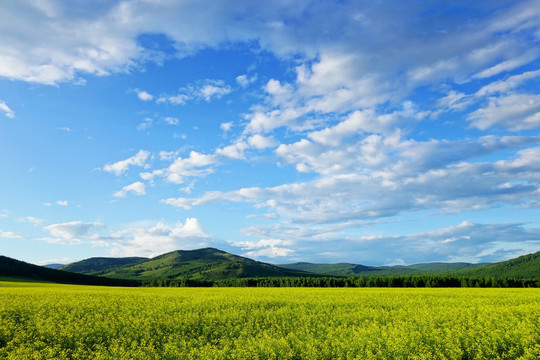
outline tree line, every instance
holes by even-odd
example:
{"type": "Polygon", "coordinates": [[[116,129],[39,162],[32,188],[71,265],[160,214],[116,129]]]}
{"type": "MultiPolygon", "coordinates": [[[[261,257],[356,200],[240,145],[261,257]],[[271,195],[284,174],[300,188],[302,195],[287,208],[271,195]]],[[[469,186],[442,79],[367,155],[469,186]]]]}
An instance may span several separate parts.
{"type": "Polygon", "coordinates": [[[273,277],[243,278],[220,280],[184,279],[167,279],[144,281],[141,286],[162,287],[361,287],[448,287],[511,288],[540,288],[540,278],[529,279],[483,277],[474,277],[426,276],[399,276],[377,277],[354,277],[273,277]]]}

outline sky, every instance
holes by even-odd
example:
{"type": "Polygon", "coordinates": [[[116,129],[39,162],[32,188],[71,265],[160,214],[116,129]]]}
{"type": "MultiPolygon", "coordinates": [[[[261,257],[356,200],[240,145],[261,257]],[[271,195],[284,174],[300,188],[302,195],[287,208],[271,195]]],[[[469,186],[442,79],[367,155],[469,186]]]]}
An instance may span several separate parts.
{"type": "Polygon", "coordinates": [[[346,262],[368,265],[395,265],[439,261],[492,262],[540,251],[540,1],[339,1],[279,0],[275,1],[133,0],[6,0],[0,4],[0,254],[36,264],[67,263],[94,256],[155,256],[171,251],[212,247],[258,260],[278,264],[302,261],[325,263],[346,262]]]}

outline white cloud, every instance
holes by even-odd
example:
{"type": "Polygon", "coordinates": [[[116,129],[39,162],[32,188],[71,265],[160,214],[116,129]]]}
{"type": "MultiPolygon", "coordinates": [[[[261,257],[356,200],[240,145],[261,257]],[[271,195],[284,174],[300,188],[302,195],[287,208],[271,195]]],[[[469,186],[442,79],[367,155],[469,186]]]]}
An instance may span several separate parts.
{"type": "Polygon", "coordinates": [[[493,94],[498,93],[504,93],[514,89],[522,84],[528,80],[536,78],[540,76],[540,70],[533,71],[529,71],[521,74],[508,77],[507,79],[495,81],[489,84],[484,86],[476,92],[475,96],[484,96],[493,94]]]}
{"type": "Polygon", "coordinates": [[[146,194],[146,187],[144,183],[138,181],[126,186],[125,186],[119,191],[114,193],[113,195],[114,197],[125,198],[129,192],[131,192],[136,195],[140,196],[146,194]]]}
{"type": "Polygon", "coordinates": [[[153,119],[148,117],[145,117],[142,122],[137,126],[137,130],[144,130],[152,126],[153,122],[153,119]]]}
{"type": "Polygon", "coordinates": [[[58,200],[60,201],[56,201],[55,204],[61,206],[68,206],[68,201],[66,200],[58,200]]]}
{"type": "Polygon", "coordinates": [[[257,79],[257,75],[253,75],[252,77],[248,77],[248,75],[244,74],[243,74],[236,77],[236,81],[241,87],[245,88],[256,81],[257,79]]]}
{"type": "Polygon", "coordinates": [[[157,99],[157,103],[163,103],[168,102],[174,105],[184,105],[187,101],[191,99],[191,97],[187,95],[183,94],[177,94],[179,95],[167,96],[161,96],[161,97],[157,99]]]}
{"type": "Polygon", "coordinates": [[[146,161],[150,155],[149,151],[139,150],[136,155],[124,160],[111,164],[106,164],[103,168],[104,171],[111,173],[118,176],[122,174],[127,171],[130,166],[138,166],[142,167],[146,165],[146,161]]]}
{"type": "Polygon", "coordinates": [[[69,264],[77,261],[72,258],[56,258],[52,259],[42,260],[34,263],[37,265],[44,266],[44,265],[53,264],[69,264]]]}
{"type": "Polygon", "coordinates": [[[4,231],[0,229],[0,238],[7,239],[24,239],[24,237],[13,232],[9,231],[4,231]]]}
{"type": "Polygon", "coordinates": [[[220,148],[217,149],[216,152],[217,155],[225,156],[225,157],[233,159],[244,159],[245,157],[245,151],[248,147],[248,145],[244,142],[236,142],[234,144],[220,148]]]}
{"type": "MultiPolygon", "coordinates": [[[[322,163],[319,170],[324,176],[310,182],[286,184],[268,188],[251,187],[228,192],[210,191],[199,197],[193,198],[180,197],[164,199],[163,203],[187,209],[217,202],[243,202],[270,209],[289,221],[308,224],[339,223],[346,221],[380,219],[421,210],[434,210],[441,214],[493,208],[503,204],[511,204],[515,206],[540,206],[540,178],[536,175],[540,168],[537,162],[539,147],[520,150],[516,158],[494,163],[484,162],[465,162],[468,158],[539,142],[539,138],[511,137],[498,139],[489,136],[480,143],[452,143],[431,141],[426,143],[400,142],[393,145],[382,140],[376,146],[390,146],[389,151],[401,150],[402,156],[387,162],[366,160],[366,164],[374,167],[371,171],[358,172],[358,158],[365,156],[365,152],[353,149],[345,155],[333,154],[340,158],[350,157],[350,169],[345,162],[340,168],[328,169],[333,157],[329,156],[330,161],[313,149],[313,161],[322,163]]],[[[307,149],[312,145],[306,141],[307,149]]],[[[309,163],[314,169],[316,164],[309,163]]],[[[370,143],[360,145],[365,147],[370,143]]]]}
{"type": "Polygon", "coordinates": [[[179,184],[183,183],[186,177],[203,177],[213,172],[213,165],[217,164],[217,159],[215,155],[208,155],[199,153],[195,151],[191,151],[189,157],[185,158],[180,157],[176,158],[172,164],[167,168],[162,170],[154,171],[154,174],[164,176],[169,182],[179,184]]]}
{"type": "Polygon", "coordinates": [[[3,209],[4,210],[0,210],[0,218],[7,218],[9,217],[8,212],[7,210],[3,209]]]}
{"type": "MultiPolygon", "coordinates": [[[[10,30],[9,36],[3,38],[3,52],[0,58],[0,75],[12,79],[50,84],[77,79],[79,75],[92,74],[103,76],[115,72],[129,71],[152,57],[156,50],[146,49],[137,42],[138,35],[148,33],[163,34],[178,46],[178,56],[188,56],[202,48],[217,47],[221,44],[256,41],[262,50],[270,51],[280,57],[292,54],[311,59],[329,56],[333,53],[349,53],[354,56],[357,70],[354,74],[386,71],[398,72],[415,63],[421,69],[443,69],[449,77],[465,72],[479,73],[506,70],[521,62],[514,59],[533,51],[528,41],[518,41],[536,31],[538,14],[533,3],[521,2],[507,7],[503,13],[497,12],[498,4],[469,4],[471,12],[440,12],[445,21],[421,16],[429,5],[421,5],[404,8],[381,3],[369,8],[354,2],[340,4],[312,2],[278,2],[270,4],[254,4],[241,8],[225,1],[210,6],[206,2],[194,3],[188,6],[183,2],[127,2],[84,5],[76,10],[72,6],[57,3],[53,12],[44,10],[34,2],[19,1],[16,5],[2,5],[7,19],[5,24],[10,30]],[[492,43],[495,35],[505,39],[505,45],[490,56],[466,57],[470,53],[492,43]],[[478,7],[491,16],[478,19],[478,7]],[[444,59],[452,59],[456,66],[440,65],[444,59]],[[200,31],[198,27],[200,23],[215,24],[200,31]],[[40,33],[30,32],[31,28],[40,28],[40,33]],[[357,42],[358,37],[371,41],[357,42]],[[418,27],[424,30],[420,35],[417,31],[418,27]],[[507,19],[512,13],[513,21],[507,19]]],[[[349,65],[344,63],[342,75],[328,85],[335,89],[351,71],[349,65]]],[[[317,72],[329,74],[327,66],[317,72]]],[[[154,56],[157,61],[164,56],[154,56]]]]}
{"type": "Polygon", "coordinates": [[[286,242],[279,239],[263,239],[256,242],[251,241],[237,242],[230,242],[230,245],[237,247],[243,250],[249,250],[242,255],[254,259],[265,258],[270,258],[274,259],[279,258],[284,258],[289,256],[293,254],[295,250],[285,247],[291,245],[286,242]]]}
{"type": "Polygon", "coordinates": [[[112,255],[123,256],[156,256],[170,251],[179,250],[194,249],[209,246],[212,240],[210,236],[204,232],[200,223],[197,218],[187,218],[184,223],[179,222],[173,225],[161,222],[149,228],[145,227],[133,227],[113,233],[112,237],[120,240],[115,243],[112,250],[112,255]]]}
{"type": "Polygon", "coordinates": [[[137,94],[137,96],[140,100],[145,101],[150,101],[154,99],[154,96],[149,93],[145,91],[138,91],[137,94]]]}
{"type": "Polygon", "coordinates": [[[220,128],[223,132],[227,132],[231,130],[233,126],[233,122],[225,122],[227,123],[222,123],[220,124],[220,128]]]}
{"type": "Polygon", "coordinates": [[[44,222],[46,220],[38,218],[37,218],[30,216],[26,216],[28,217],[23,217],[18,219],[19,222],[24,222],[34,224],[32,225],[36,226],[44,222]]]}
{"type": "MultiPolygon", "coordinates": [[[[361,231],[370,235],[353,235],[331,229],[313,229],[309,231],[300,228],[280,226],[259,230],[257,236],[261,236],[264,242],[266,234],[270,232],[289,237],[289,246],[301,250],[294,253],[294,261],[332,262],[343,261],[367,265],[377,265],[395,263],[397,258],[401,264],[408,264],[437,261],[454,262],[486,262],[497,261],[540,250],[540,229],[528,227],[520,223],[483,224],[464,221],[462,223],[429,231],[398,235],[371,235],[368,228],[361,231]],[[316,240],[316,247],[312,244],[316,240]]],[[[273,260],[269,255],[261,255],[259,258],[273,260]]]]}
{"type": "Polygon", "coordinates": [[[161,151],[159,152],[160,160],[164,160],[171,161],[175,159],[178,155],[178,152],[176,151],[161,151]]]}
{"type": "Polygon", "coordinates": [[[521,56],[516,57],[501,62],[489,68],[482,71],[474,76],[476,78],[484,78],[491,77],[500,73],[506,71],[512,70],[518,67],[528,63],[536,59],[538,55],[538,49],[533,49],[526,52],[521,56]]]}
{"type": "Polygon", "coordinates": [[[164,119],[165,123],[169,124],[170,125],[178,125],[180,120],[174,117],[165,117],[164,119]]]}
{"type": "Polygon", "coordinates": [[[516,131],[534,129],[540,127],[540,95],[526,94],[512,94],[510,95],[490,98],[488,107],[480,108],[469,114],[466,120],[470,121],[472,126],[481,130],[485,130],[494,126],[502,126],[512,131],[516,131]]]}
{"type": "Polygon", "coordinates": [[[53,237],[58,238],[62,240],[73,241],[79,241],[82,239],[89,239],[96,240],[101,239],[97,232],[98,231],[104,228],[104,225],[96,222],[92,223],[84,223],[80,221],[72,221],[74,222],[61,223],[49,225],[44,227],[43,229],[50,233],[53,237]]]}
{"type": "Polygon", "coordinates": [[[451,89],[446,96],[438,100],[437,106],[445,108],[449,110],[457,111],[462,110],[468,106],[472,103],[472,99],[465,94],[460,92],[457,92],[451,89]]]}
{"type": "Polygon", "coordinates": [[[197,218],[187,218],[184,223],[180,222],[172,225],[162,222],[152,225],[147,222],[130,226],[126,228],[105,233],[106,225],[97,222],[87,223],[76,221],[49,225],[43,228],[52,237],[44,237],[39,240],[51,243],[66,245],[73,245],[88,244],[107,248],[113,256],[155,256],[170,251],[200,248],[213,244],[213,238],[204,231],[197,218]]]}
{"type": "Polygon", "coordinates": [[[229,94],[231,92],[231,88],[225,85],[223,81],[218,81],[203,85],[198,91],[197,95],[202,98],[208,102],[213,98],[219,99],[225,95],[229,94]]]}
{"type": "Polygon", "coordinates": [[[0,100],[0,111],[3,111],[6,117],[10,118],[11,119],[15,118],[15,114],[13,110],[10,109],[10,108],[4,101],[0,100]]]}
{"type": "Polygon", "coordinates": [[[257,134],[252,136],[247,139],[248,144],[252,147],[260,150],[268,148],[277,146],[278,142],[271,136],[267,136],[267,137],[257,134]]]}
{"type": "Polygon", "coordinates": [[[179,93],[175,95],[162,95],[157,99],[157,103],[165,103],[167,102],[174,105],[184,105],[191,100],[204,100],[208,102],[214,99],[219,99],[228,94],[232,91],[231,87],[222,80],[206,79],[179,89],[179,93]]]}

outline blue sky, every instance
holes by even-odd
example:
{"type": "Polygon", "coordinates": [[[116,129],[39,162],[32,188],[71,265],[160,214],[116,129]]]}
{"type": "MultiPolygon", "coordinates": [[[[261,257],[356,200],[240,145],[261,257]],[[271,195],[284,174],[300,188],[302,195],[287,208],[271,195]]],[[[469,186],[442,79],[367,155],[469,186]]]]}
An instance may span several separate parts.
{"type": "Polygon", "coordinates": [[[440,1],[376,2],[342,1],[98,1],[10,0],[0,2],[0,254],[35,263],[70,262],[94,256],[154,256],[168,251],[211,246],[266,262],[351,262],[372,265],[407,264],[434,261],[499,261],[540,250],[540,1],[444,2],[440,1]]]}

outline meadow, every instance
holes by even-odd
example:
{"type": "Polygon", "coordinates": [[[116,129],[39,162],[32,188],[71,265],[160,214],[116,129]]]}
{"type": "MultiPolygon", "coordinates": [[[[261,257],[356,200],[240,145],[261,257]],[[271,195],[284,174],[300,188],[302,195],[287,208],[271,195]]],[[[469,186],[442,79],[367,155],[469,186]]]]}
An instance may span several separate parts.
{"type": "Polygon", "coordinates": [[[123,288],[5,282],[0,282],[0,359],[300,359],[540,359],[540,289],[416,288],[123,288]]]}

